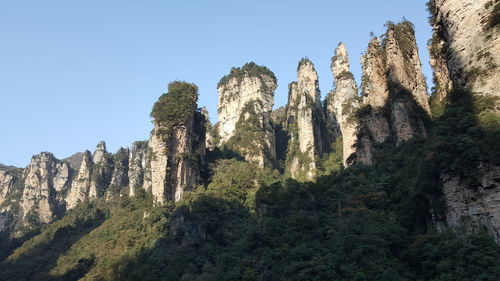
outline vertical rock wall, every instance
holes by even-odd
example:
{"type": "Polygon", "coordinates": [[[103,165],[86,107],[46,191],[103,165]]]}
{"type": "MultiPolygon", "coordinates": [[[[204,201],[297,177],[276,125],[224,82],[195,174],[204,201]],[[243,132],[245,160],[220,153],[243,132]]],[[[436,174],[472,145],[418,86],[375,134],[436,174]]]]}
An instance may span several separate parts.
{"type": "Polygon", "coordinates": [[[322,127],[324,120],[320,96],[318,76],[311,61],[307,59],[302,59],[299,63],[298,68],[297,81],[290,84],[286,116],[286,130],[289,134],[288,151],[286,158],[286,169],[290,174],[292,178],[299,180],[313,180],[317,175],[318,161],[322,154],[323,141],[322,138],[322,127]]]}
{"type": "Polygon", "coordinates": [[[329,93],[327,97],[327,111],[335,116],[341,131],[343,143],[343,165],[347,166],[355,155],[358,141],[359,123],[356,114],[360,106],[360,100],[356,83],[352,74],[349,68],[349,61],[346,48],[344,44],[340,43],[335,52],[331,65],[335,83],[335,90],[329,93]]]}
{"type": "Polygon", "coordinates": [[[273,128],[271,124],[270,115],[274,102],[274,91],[277,86],[277,81],[273,73],[265,67],[256,65],[255,63],[248,63],[240,68],[233,68],[229,74],[222,78],[218,85],[219,99],[218,107],[219,119],[217,126],[220,139],[219,145],[227,145],[228,148],[239,154],[247,160],[257,163],[261,167],[269,165],[274,162],[276,158],[275,145],[275,136],[273,128]]]}

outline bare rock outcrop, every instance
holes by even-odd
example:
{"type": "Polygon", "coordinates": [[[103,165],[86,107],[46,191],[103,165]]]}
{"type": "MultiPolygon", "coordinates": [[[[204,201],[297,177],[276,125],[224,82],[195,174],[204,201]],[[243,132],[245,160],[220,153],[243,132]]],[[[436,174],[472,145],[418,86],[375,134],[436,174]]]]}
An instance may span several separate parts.
{"type": "Polygon", "coordinates": [[[317,164],[322,154],[322,130],[321,126],[324,122],[319,86],[318,76],[312,62],[307,59],[303,59],[299,62],[298,69],[297,81],[290,84],[289,89],[288,103],[286,109],[286,117],[285,130],[289,133],[288,146],[288,152],[286,158],[286,169],[290,174],[292,178],[299,180],[313,180],[317,175],[317,164]]]}
{"type": "Polygon", "coordinates": [[[14,182],[14,177],[5,170],[0,167],[0,204],[2,204],[5,200],[9,193],[12,189],[14,182]]]}
{"type": "MultiPolygon", "coordinates": [[[[499,1],[483,0],[434,0],[429,2],[428,6],[431,13],[431,23],[434,28],[434,36],[431,48],[431,58],[434,57],[434,68],[439,87],[445,87],[448,83],[448,75],[456,87],[465,88],[480,96],[488,96],[496,99],[500,98],[499,87],[500,89],[500,54],[499,17],[500,5],[499,1]],[[446,68],[443,64],[443,61],[432,54],[442,54],[446,60],[446,68]]],[[[497,102],[496,111],[500,110],[497,102]]]]}
{"type": "Polygon", "coordinates": [[[390,126],[387,114],[387,107],[389,103],[389,91],[386,73],[386,66],[384,60],[384,54],[377,37],[373,37],[370,42],[367,51],[361,58],[363,72],[361,92],[363,97],[363,105],[368,106],[370,110],[363,118],[363,122],[366,127],[365,129],[375,143],[383,143],[390,135],[390,126]]]}
{"type": "Polygon", "coordinates": [[[331,65],[335,83],[335,90],[329,93],[326,99],[326,109],[329,115],[334,115],[341,131],[343,143],[343,163],[346,167],[356,155],[356,147],[358,143],[358,135],[360,127],[359,121],[357,117],[357,112],[360,106],[360,99],[357,86],[353,76],[349,68],[349,61],[346,48],[344,44],[340,43],[335,52],[331,65]]]}
{"type": "Polygon", "coordinates": [[[274,102],[274,91],[277,86],[277,81],[273,73],[268,68],[252,63],[245,64],[242,68],[232,68],[231,72],[222,78],[218,85],[219,99],[218,107],[219,121],[217,125],[219,139],[219,145],[225,145],[230,149],[244,157],[247,161],[251,161],[256,163],[262,167],[274,162],[276,158],[275,145],[275,136],[270,120],[270,115],[274,102]]]}
{"type": "Polygon", "coordinates": [[[65,190],[69,188],[69,164],[61,162],[50,153],[44,152],[34,156],[28,166],[23,173],[23,178],[24,188],[20,205],[22,214],[22,218],[26,224],[41,223],[49,223],[58,215],[64,212],[64,201],[62,194],[65,190]]]}
{"type": "Polygon", "coordinates": [[[386,58],[387,76],[390,94],[390,103],[392,129],[398,142],[407,140],[418,134],[426,136],[426,130],[424,121],[425,115],[430,116],[430,110],[425,79],[423,75],[421,64],[418,53],[413,25],[409,21],[404,21],[398,24],[388,23],[387,30],[383,44],[386,58]]]}
{"type": "Polygon", "coordinates": [[[113,171],[113,159],[111,154],[106,151],[106,146],[104,141],[100,141],[96,147],[96,151],[93,153],[92,161],[93,163],[91,172],[92,176],[88,199],[100,198],[104,196],[106,190],[110,184],[113,171]]]}
{"type": "Polygon", "coordinates": [[[169,84],[168,92],[160,97],[153,107],[152,115],[154,119],[154,128],[149,143],[152,153],[151,165],[152,185],[152,191],[155,203],[161,204],[167,201],[176,201],[180,200],[184,191],[196,187],[199,181],[199,164],[204,154],[205,146],[204,118],[197,108],[198,89],[196,85],[183,82],[173,82],[169,84]]]}
{"type": "Polygon", "coordinates": [[[486,227],[495,240],[500,242],[500,192],[498,192],[500,185],[500,167],[482,163],[478,169],[480,172],[480,185],[472,187],[467,185],[457,176],[442,174],[441,179],[443,182],[443,192],[446,204],[446,221],[449,226],[463,234],[467,234],[478,229],[482,226],[486,227]]]}
{"type": "Polygon", "coordinates": [[[147,190],[150,185],[151,171],[150,172],[151,164],[151,152],[147,141],[138,141],[133,143],[129,153],[128,168],[129,195],[134,196],[139,188],[143,188],[147,190]]]}
{"type": "Polygon", "coordinates": [[[66,197],[67,208],[70,209],[74,208],[77,204],[84,201],[88,199],[92,181],[92,169],[93,163],[91,154],[88,150],[84,152],[81,164],[75,178],[74,178],[72,182],[71,187],[66,197]]]}
{"type": "Polygon", "coordinates": [[[109,185],[106,190],[106,198],[111,198],[122,195],[123,192],[129,194],[129,190],[124,192],[125,187],[129,186],[128,172],[129,164],[129,159],[130,149],[121,147],[113,156],[112,160],[113,166],[111,177],[111,181],[109,185]]]}

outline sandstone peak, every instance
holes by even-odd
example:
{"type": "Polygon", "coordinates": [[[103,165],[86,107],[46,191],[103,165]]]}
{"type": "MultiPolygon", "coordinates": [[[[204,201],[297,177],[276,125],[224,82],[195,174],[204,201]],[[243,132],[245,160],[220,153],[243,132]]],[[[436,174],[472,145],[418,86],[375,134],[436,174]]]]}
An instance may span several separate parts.
{"type": "Polygon", "coordinates": [[[350,75],[350,66],[347,49],[344,43],[340,42],[335,51],[335,55],[332,57],[331,66],[332,71],[335,78],[336,79],[347,78],[349,78],[345,76],[348,72],[350,75]]]}
{"type": "Polygon", "coordinates": [[[96,149],[93,155],[93,159],[94,163],[99,163],[103,162],[106,155],[107,154],[105,141],[102,141],[102,140],[96,145],[96,149]]]}

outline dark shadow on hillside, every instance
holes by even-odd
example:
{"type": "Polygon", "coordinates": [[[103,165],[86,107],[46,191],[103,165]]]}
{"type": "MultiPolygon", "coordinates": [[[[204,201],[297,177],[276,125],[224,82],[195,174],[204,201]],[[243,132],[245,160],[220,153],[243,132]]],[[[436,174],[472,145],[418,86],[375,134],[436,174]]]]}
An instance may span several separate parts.
{"type": "MultiPolygon", "coordinates": [[[[39,242],[33,247],[29,249],[13,261],[6,260],[0,266],[1,271],[0,276],[0,280],[77,280],[85,275],[90,268],[93,261],[88,260],[79,262],[81,266],[70,272],[67,279],[64,277],[54,277],[48,273],[55,265],[60,255],[64,254],[68,249],[82,237],[101,225],[105,221],[106,217],[105,213],[99,209],[95,209],[95,212],[91,213],[91,207],[72,210],[79,213],[83,217],[78,216],[75,221],[52,232],[50,230],[51,225],[44,231],[33,239],[47,238],[43,242],[39,242]]],[[[29,240],[25,244],[34,240],[29,240]]]]}
{"type": "MultiPolygon", "coordinates": [[[[134,260],[125,260],[123,264],[116,267],[122,268],[113,274],[124,277],[128,280],[182,280],[204,280],[217,280],[209,273],[203,273],[203,269],[209,263],[213,262],[229,247],[244,235],[247,228],[256,221],[247,208],[235,200],[223,199],[205,195],[198,198],[187,206],[179,206],[170,219],[166,238],[158,240],[152,248],[143,250],[134,260]],[[210,245],[209,249],[203,245],[210,245]]],[[[227,261],[226,266],[230,267],[232,262],[238,261],[227,261]]]]}

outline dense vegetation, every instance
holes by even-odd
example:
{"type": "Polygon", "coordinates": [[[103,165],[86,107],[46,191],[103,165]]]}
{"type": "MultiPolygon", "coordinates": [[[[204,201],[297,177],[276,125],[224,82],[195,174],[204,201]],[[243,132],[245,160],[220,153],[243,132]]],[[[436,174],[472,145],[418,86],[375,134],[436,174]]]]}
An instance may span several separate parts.
{"type": "Polygon", "coordinates": [[[473,172],[477,162],[498,162],[499,119],[489,111],[487,101],[473,99],[467,91],[451,93],[444,114],[434,121],[430,136],[426,139],[417,137],[398,146],[387,143],[377,147],[376,164],[369,166],[357,165],[344,169],[335,165],[340,156],[335,153],[324,159],[330,170],[313,183],[302,183],[285,178],[275,170],[257,168],[254,164],[234,159],[214,161],[210,168],[210,183],[186,194],[176,205],[153,206],[150,192],[141,191],[133,198],[123,196],[113,201],[88,202],[71,211],[62,219],[46,226],[42,233],[22,245],[0,265],[0,280],[159,280],[496,280],[500,273],[500,248],[484,230],[480,229],[467,236],[458,236],[451,232],[437,232],[433,227],[435,219],[442,217],[444,210],[438,174],[446,167],[449,173],[460,175],[472,188],[477,177],[473,172]]]}
{"type": "Polygon", "coordinates": [[[175,81],[168,85],[168,92],[162,95],[154,105],[150,116],[153,118],[155,123],[162,128],[158,131],[164,139],[168,139],[173,126],[178,125],[187,124],[193,117],[193,113],[197,110],[198,88],[195,84],[179,81],[175,81]]]}

